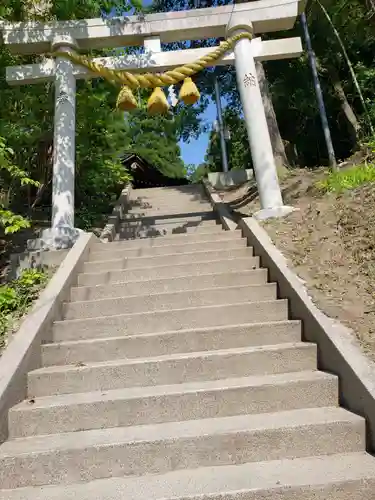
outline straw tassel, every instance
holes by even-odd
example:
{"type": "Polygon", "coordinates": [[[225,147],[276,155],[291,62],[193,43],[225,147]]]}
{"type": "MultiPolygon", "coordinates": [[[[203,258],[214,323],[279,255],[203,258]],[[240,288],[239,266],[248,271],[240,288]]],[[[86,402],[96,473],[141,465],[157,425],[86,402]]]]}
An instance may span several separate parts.
{"type": "Polygon", "coordinates": [[[168,111],[169,107],[167,99],[161,87],[156,87],[150,97],[148,101],[147,109],[150,114],[166,113],[168,111]]]}
{"type": "Polygon", "coordinates": [[[193,81],[190,77],[186,77],[188,78],[185,78],[180,90],[179,97],[185,104],[191,105],[198,101],[200,97],[200,94],[198,89],[193,81]]]}
{"type": "Polygon", "coordinates": [[[118,95],[116,106],[119,109],[123,111],[130,111],[138,107],[137,102],[130,87],[126,85],[124,85],[121,89],[118,95]]]}

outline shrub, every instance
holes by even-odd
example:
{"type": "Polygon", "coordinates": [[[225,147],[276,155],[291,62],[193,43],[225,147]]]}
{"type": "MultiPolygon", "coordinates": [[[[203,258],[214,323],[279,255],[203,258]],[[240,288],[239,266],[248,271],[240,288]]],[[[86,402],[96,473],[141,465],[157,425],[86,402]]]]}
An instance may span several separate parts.
{"type": "Polygon", "coordinates": [[[5,344],[5,335],[13,329],[16,321],[20,319],[25,314],[32,303],[38,296],[40,291],[44,286],[48,280],[49,275],[46,271],[38,269],[26,269],[21,274],[19,278],[14,280],[8,284],[0,287],[0,348],[5,344]]]}
{"type": "Polygon", "coordinates": [[[375,182],[375,164],[367,164],[363,165],[357,165],[345,170],[337,171],[329,173],[327,177],[317,183],[317,188],[325,192],[333,192],[340,193],[345,190],[349,190],[368,183],[375,182]]]}

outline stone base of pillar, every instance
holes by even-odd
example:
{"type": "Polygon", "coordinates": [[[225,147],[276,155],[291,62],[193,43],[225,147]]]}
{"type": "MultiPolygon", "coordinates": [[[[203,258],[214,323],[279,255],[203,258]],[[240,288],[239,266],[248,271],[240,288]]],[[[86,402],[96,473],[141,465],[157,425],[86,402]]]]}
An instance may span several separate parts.
{"type": "Polygon", "coordinates": [[[262,209],[257,212],[253,214],[253,217],[258,220],[265,220],[273,218],[279,218],[284,217],[288,215],[294,211],[299,210],[291,206],[282,205],[284,206],[275,207],[275,208],[262,209]]]}
{"type": "Polygon", "coordinates": [[[79,237],[84,231],[80,229],[76,228],[66,227],[61,226],[56,228],[49,228],[42,231],[40,238],[33,240],[28,240],[27,245],[28,250],[41,250],[43,251],[68,249],[72,247],[79,237]]]}

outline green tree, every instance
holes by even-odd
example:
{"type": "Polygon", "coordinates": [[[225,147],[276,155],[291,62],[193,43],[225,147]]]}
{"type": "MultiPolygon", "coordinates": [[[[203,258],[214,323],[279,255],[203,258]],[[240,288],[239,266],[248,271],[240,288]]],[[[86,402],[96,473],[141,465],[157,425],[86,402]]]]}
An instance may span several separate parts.
{"type": "Polygon", "coordinates": [[[206,177],[209,171],[210,171],[207,164],[206,163],[202,163],[198,165],[189,165],[188,168],[188,177],[191,183],[199,183],[203,180],[202,179],[206,177]]]}
{"type": "MultiPolygon", "coordinates": [[[[246,127],[244,120],[236,109],[232,109],[228,107],[224,111],[223,116],[226,127],[230,133],[230,138],[226,141],[229,164],[229,169],[245,169],[252,168],[252,163],[247,134],[246,127]]],[[[205,158],[205,162],[206,168],[210,171],[222,171],[221,151],[220,138],[219,134],[216,130],[212,130],[210,134],[209,142],[205,158]]]]}
{"type": "MultiPolygon", "coordinates": [[[[194,138],[200,133],[200,117],[205,99],[198,106],[188,107],[178,105],[177,109],[167,117],[152,117],[143,111],[146,95],[142,96],[142,109],[129,116],[128,124],[124,119],[124,114],[115,110],[115,105],[118,88],[100,79],[77,82],[76,177],[76,208],[79,224],[86,228],[98,215],[111,209],[111,204],[117,197],[123,183],[129,178],[120,161],[121,155],[131,148],[146,158],[165,174],[174,177],[182,177],[186,172],[180,156],[179,141],[194,138]]],[[[0,111],[0,132],[14,152],[14,163],[22,166],[37,182],[39,186],[30,186],[26,196],[15,197],[14,202],[24,205],[24,200],[28,199],[28,205],[33,209],[39,204],[50,206],[52,177],[54,92],[53,82],[9,88],[5,80],[5,73],[0,73],[0,99],[4,105],[0,111]]],[[[6,8],[0,7],[0,17],[10,21],[19,21],[35,19],[42,21],[86,18],[113,15],[123,15],[124,11],[132,13],[142,11],[141,2],[135,0],[127,1],[113,0],[109,1],[95,0],[11,0],[6,8]]],[[[14,57],[4,46],[0,46],[0,67],[41,61],[41,56],[14,57]]],[[[107,55],[113,51],[96,51],[95,55],[107,55]]],[[[126,52],[135,52],[131,47],[126,52]]]]}
{"type": "MultiPolygon", "coordinates": [[[[122,113],[114,111],[117,89],[107,82],[99,80],[79,81],[77,87],[77,125],[76,184],[77,192],[76,201],[78,212],[92,210],[95,206],[97,212],[110,211],[110,201],[116,198],[124,181],[128,177],[119,160],[126,131],[122,113]]],[[[0,136],[5,138],[7,145],[13,152],[12,163],[27,172],[37,182],[29,184],[27,194],[23,189],[11,199],[11,207],[26,211],[25,200],[31,209],[42,202],[50,206],[52,175],[54,96],[53,82],[15,87],[9,87],[5,80],[5,71],[0,71],[0,136]]],[[[128,10],[133,5],[119,0],[108,1],[96,0],[24,0],[10,0],[6,7],[0,6],[0,17],[8,21],[20,21],[34,19],[42,21],[98,17],[115,9],[128,10]]],[[[5,46],[0,45],[0,68],[21,64],[39,62],[43,56],[32,56],[24,57],[11,55],[5,46]]]]}
{"type": "MultiPolygon", "coordinates": [[[[350,1],[344,0],[328,0],[321,2],[331,22],[329,22],[324,12],[316,1],[311,2],[307,15],[312,44],[317,57],[318,69],[334,146],[338,159],[344,159],[364,141],[369,132],[368,121],[352,77],[347,60],[351,61],[352,67],[356,75],[370,115],[374,116],[374,97],[375,93],[374,78],[375,30],[368,20],[364,2],[357,0],[350,1]],[[345,54],[332,26],[339,32],[341,40],[345,47],[345,54]]],[[[307,57],[304,53],[300,59],[288,61],[273,61],[266,65],[276,111],[282,136],[290,142],[298,151],[300,162],[311,166],[324,163],[327,156],[307,57]]],[[[302,31],[297,23],[295,30],[284,34],[288,36],[301,35],[302,31]]]]}
{"type": "Polygon", "coordinates": [[[7,146],[4,139],[0,136],[0,225],[4,230],[5,234],[14,233],[23,228],[30,227],[30,222],[25,218],[20,215],[14,213],[10,208],[13,198],[23,187],[33,185],[39,185],[36,181],[32,180],[25,171],[13,164],[12,157],[14,154],[13,150],[7,146]]]}
{"type": "Polygon", "coordinates": [[[127,118],[126,150],[138,154],[154,166],[162,173],[167,176],[177,178],[183,178],[186,174],[186,168],[180,156],[180,148],[178,144],[179,136],[179,124],[172,114],[164,116],[160,115],[150,116],[145,109],[139,109],[134,112],[129,114],[127,118]]]}

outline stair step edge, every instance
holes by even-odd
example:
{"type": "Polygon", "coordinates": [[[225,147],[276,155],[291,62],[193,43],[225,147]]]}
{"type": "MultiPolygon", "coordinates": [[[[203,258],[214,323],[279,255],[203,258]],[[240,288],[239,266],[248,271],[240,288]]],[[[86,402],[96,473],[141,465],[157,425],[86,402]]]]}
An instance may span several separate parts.
{"type": "Polygon", "coordinates": [[[100,337],[91,339],[71,340],[46,343],[42,344],[42,348],[46,348],[59,345],[63,346],[78,345],[86,345],[99,342],[108,341],[116,341],[124,339],[143,339],[175,334],[186,335],[193,332],[198,333],[211,333],[219,332],[223,330],[227,330],[239,328],[256,328],[260,326],[269,327],[282,325],[289,326],[297,326],[301,327],[301,320],[283,320],[281,321],[272,321],[259,323],[237,324],[215,327],[211,327],[188,329],[163,332],[130,335],[114,337],[100,337]]]}
{"type": "Polygon", "coordinates": [[[289,429],[302,428],[312,425],[318,426],[343,423],[351,424],[364,430],[365,419],[339,407],[321,407],[284,411],[273,413],[242,415],[163,423],[135,426],[98,429],[30,437],[10,440],[0,446],[0,460],[26,453],[37,453],[55,450],[79,449],[83,448],[124,443],[150,442],[208,436],[222,434],[246,432],[265,432],[277,429],[289,429]]]}
{"type": "MultiPolygon", "coordinates": [[[[128,316],[138,317],[144,315],[154,315],[160,313],[166,314],[164,313],[174,314],[180,311],[195,310],[199,310],[211,308],[222,308],[226,306],[235,306],[239,304],[235,303],[226,303],[226,304],[190,307],[173,309],[163,310],[157,310],[150,312],[131,313],[114,315],[108,316],[101,316],[88,318],[76,319],[70,319],[54,321],[53,325],[54,324],[76,324],[85,322],[90,321],[88,322],[96,321],[99,319],[104,320],[113,319],[121,317],[130,317],[128,316]]],[[[239,305],[245,306],[249,304],[262,304],[264,305],[269,304],[270,306],[276,303],[283,304],[287,307],[288,301],[287,299],[273,299],[275,300],[270,300],[250,302],[244,302],[239,305]]]]}
{"type": "Polygon", "coordinates": [[[136,358],[121,358],[114,360],[95,362],[88,362],[83,365],[60,365],[38,368],[29,372],[29,374],[47,374],[56,372],[77,371],[84,368],[90,369],[104,367],[114,367],[120,365],[139,365],[147,363],[160,363],[169,361],[194,359],[214,357],[219,357],[228,355],[245,354],[254,354],[268,352],[277,352],[288,351],[294,349],[303,351],[316,350],[316,343],[302,342],[297,342],[267,345],[263,346],[256,346],[222,349],[218,350],[171,354],[158,356],[152,356],[136,358]]]}
{"type": "Polygon", "coordinates": [[[107,478],[78,484],[24,488],[13,490],[0,490],[0,498],[6,500],[63,500],[77,498],[81,500],[92,500],[97,497],[103,500],[145,500],[169,500],[176,499],[187,500],[218,500],[224,498],[231,500],[260,500],[271,500],[277,497],[281,500],[312,500],[326,500],[329,496],[338,500],[373,500],[373,493],[375,486],[375,475],[374,458],[363,451],[345,454],[250,463],[234,465],[207,467],[144,476],[107,478]]]}
{"type": "MultiPolygon", "coordinates": [[[[215,263],[220,263],[224,264],[225,263],[238,262],[239,258],[229,258],[227,259],[220,259],[208,261],[199,261],[191,263],[187,263],[173,264],[172,268],[173,267],[178,267],[190,265],[205,265],[215,263]]],[[[102,275],[108,273],[115,273],[123,271],[145,270],[152,269],[149,267],[139,267],[135,268],[120,268],[97,272],[82,272],[78,275],[102,275]]],[[[253,262],[259,266],[260,260],[258,256],[253,256],[249,255],[249,256],[240,258],[249,262],[249,259],[253,259],[253,262]]],[[[152,267],[163,268],[171,268],[171,265],[158,265],[152,267]]]]}
{"type": "Polygon", "coordinates": [[[276,289],[277,285],[274,281],[261,284],[251,284],[223,286],[215,287],[187,289],[170,292],[142,293],[138,294],[114,296],[94,299],[70,301],[64,302],[64,306],[85,304],[100,303],[107,301],[126,300],[138,298],[140,299],[148,297],[171,296],[181,295],[182,296],[187,294],[216,292],[225,291],[225,290],[232,291],[238,290],[238,292],[249,289],[256,290],[267,289],[271,290],[276,289]]]}
{"type": "Polygon", "coordinates": [[[308,381],[337,381],[337,376],[324,372],[308,370],[310,371],[289,372],[287,373],[245,377],[230,379],[229,378],[210,381],[188,382],[179,384],[154,386],[135,387],[102,391],[69,394],[65,394],[54,396],[46,396],[35,398],[32,403],[28,400],[19,403],[10,409],[10,413],[16,413],[20,411],[30,411],[57,406],[62,406],[74,404],[82,404],[95,403],[96,401],[129,400],[142,398],[181,394],[193,393],[205,391],[222,391],[226,389],[246,387],[260,387],[308,381]]]}

